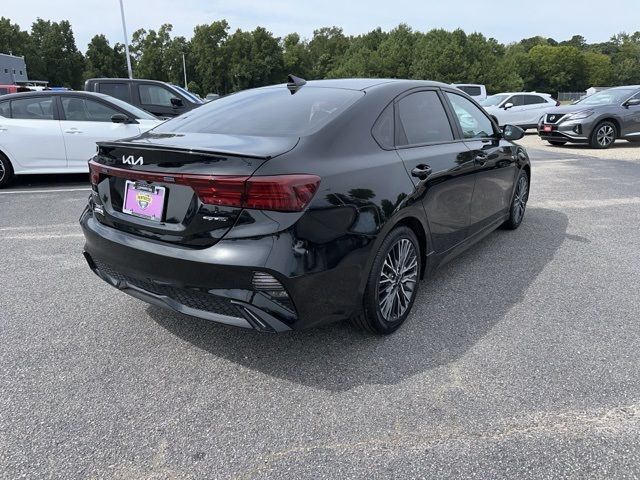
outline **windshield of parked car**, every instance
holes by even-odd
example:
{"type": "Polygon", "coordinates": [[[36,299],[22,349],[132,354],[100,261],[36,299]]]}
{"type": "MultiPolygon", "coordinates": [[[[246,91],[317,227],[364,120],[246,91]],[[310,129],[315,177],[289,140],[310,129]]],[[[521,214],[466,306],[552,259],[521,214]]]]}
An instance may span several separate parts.
{"type": "Polygon", "coordinates": [[[581,100],[577,103],[581,105],[599,106],[602,105],[619,104],[631,97],[636,90],[634,89],[609,89],[596,93],[581,100]]]}
{"type": "Polygon", "coordinates": [[[163,133],[208,133],[265,136],[304,136],[315,132],[332,120],[365,94],[360,91],[334,88],[303,86],[294,95],[284,86],[280,86],[247,90],[218,99],[166,122],[153,131],[163,133]]]}
{"type": "Polygon", "coordinates": [[[494,95],[490,96],[483,100],[479,102],[482,106],[496,106],[506,99],[509,95],[497,94],[498,95],[494,95]]]}
{"type": "Polygon", "coordinates": [[[114,97],[108,97],[109,102],[110,102],[121,108],[125,110],[138,119],[158,120],[158,118],[151,114],[137,107],[119,99],[114,97]]]}

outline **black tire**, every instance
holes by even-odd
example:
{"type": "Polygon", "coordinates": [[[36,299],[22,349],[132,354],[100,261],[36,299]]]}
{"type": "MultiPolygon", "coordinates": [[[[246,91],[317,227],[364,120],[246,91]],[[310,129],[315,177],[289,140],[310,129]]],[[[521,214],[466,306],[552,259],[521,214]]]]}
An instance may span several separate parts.
{"type": "Polygon", "coordinates": [[[0,188],[6,187],[13,177],[13,169],[11,164],[9,160],[0,152],[0,188]]]}
{"type": "Polygon", "coordinates": [[[566,144],[568,142],[564,141],[548,141],[549,143],[550,144],[554,146],[562,146],[566,144]]]}
{"type": "Polygon", "coordinates": [[[616,125],[609,121],[606,120],[599,123],[593,130],[589,138],[589,144],[591,148],[600,149],[606,149],[610,147],[614,144],[617,137],[617,130],[616,125]]]}
{"type": "Polygon", "coordinates": [[[389,233],[378,250],[368,279],[364,297],[364,312],[351,320],[354,325],[377,334],[391,334],[402,325],[410,313],[417,294],[420,279],[421,255],[418,239],[412,230],[405,226],[400,226],[389,233]],[[393,258],[398,258],[397,264],[392,266],[393,258]]]}
{"type": "Polygon", "coordinates": [[[522,222],[526,209],[526,204],[528,200],[529,192],[529,177],[525,171],[521,171],[518,177],[509,211],[509,217],[502,226],[504,229],[514,230],[518,228],[522,222]]]}

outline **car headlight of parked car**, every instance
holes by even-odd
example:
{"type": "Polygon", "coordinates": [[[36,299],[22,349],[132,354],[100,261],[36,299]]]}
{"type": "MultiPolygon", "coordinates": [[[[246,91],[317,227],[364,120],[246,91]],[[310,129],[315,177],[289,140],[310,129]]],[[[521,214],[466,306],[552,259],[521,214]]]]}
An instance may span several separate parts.
{"type": "Polygon", "coordinates": [[[566,120],[578,120],[587,118],[593,114],[594,112],[591,110],[583,110],[585,111],[580,111],[572,114],[568,116],[566,120]]]}

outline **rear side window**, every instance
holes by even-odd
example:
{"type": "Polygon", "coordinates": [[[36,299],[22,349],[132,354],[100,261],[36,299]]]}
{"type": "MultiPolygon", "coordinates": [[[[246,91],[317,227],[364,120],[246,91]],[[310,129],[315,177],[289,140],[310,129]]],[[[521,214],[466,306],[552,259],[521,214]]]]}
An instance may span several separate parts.
{"type": "Polygon", "coordinates": [[[146,105],[151,105],[168,107],[172,107],[171,100],[173,98],[177,98],[175,94],[163,87],[156,85],[144,84],[138,86],[141,104],[146,105]]]}
{"type": "Polygon", "coordinates": [[[398,101],[399,136],[397,145],[412,145],[448,141],[453,140],[453,133],[440,98],[435,91],[421,91],[406,96],[398,101]]]}
{"type": "Polygon", "coordinates": [[[525,96],[525,105],[543,104],[548,102],[544,99],[544,98],[537,95],[529,95],[525,96]]]}
{"type": "Polygon", "coordinates": [[[382,148],[393,148],[394,144],[394,111],[393,104],[389,104],[383,111],[376,121],[372,130],[373,137],[382,148]]]}
{"type": "Polygon", "coordinates": [[[458,88],[466,93],[471,96],[479,96],[482,94],[481,89],[479,86],[460,86],[456,87],[458,88]]]}
{"type": "Polygon", "coordinates": [[[160,125],[153,132],[173,132],[210,133],[264,136],[301,136],[313,133],[337,117],[356,101],[364,96],[363,92],[354,90],[306,86],[301,87],[293,96],[285,86],[278,86],[248,90],[227,96],[206,104],[160,125]]]}
{"type": "Polygon", "coordinates": [[[494,132],[492,123],[486,115],[473,103],[463,96],[448,92],[446,94],[450,101],[465,139],[481,138],[485,138],[493,136],[494,132]]]}
{"type": "Polygon", "coordinates": [[[5,102],[0,102],[0,116],[2,116],[6,118],[10,118],[10,108],[9,101],[3,101],[5,102]]]}
{"type": "Polygon", "coordinates": [[[131,97],[128,83],[99,83],[99,92],[117,98],[126,102],[131,102],[131,97]]]}
{"type": "Polygon", "coordinates": [[[110,122],[113,115],[121,112],[93,100],[84,99],[76,97],[67,97],[62,99],[62,105],[66,120],[75,121],[87,121],[110,122]]]}
{"type": "Polygon", "coordinates": [[[50,120],[54,120],[53,109],[53,101],[52,97],[31,97],[33,98],[17,99],[11,101],[11,110],[12,118],[17,119],[27,119],[50,120]]]}

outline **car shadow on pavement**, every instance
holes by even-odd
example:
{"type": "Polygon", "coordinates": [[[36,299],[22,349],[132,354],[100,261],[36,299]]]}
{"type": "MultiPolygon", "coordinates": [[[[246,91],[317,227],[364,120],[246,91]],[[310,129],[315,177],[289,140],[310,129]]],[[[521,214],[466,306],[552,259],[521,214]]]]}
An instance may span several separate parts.
{"type": "Polygon", "coordinates": [[[529,208],[522,226],[516,231],[496,231],[421,283],[420,291],[411,315],[403,327],[391,336],[381,337],[361,332],[346,322],[315,329],[274,335],[222,326],[155,307],[149,306],[146,311],[159,325],[186,341],[212,354],[265,374],[316,388],[339,391],[367,384],[395,384],[415,374],[454,362],[466,353],[513,308],[517,308],[527,290],[550,261],[567,237],[568,218],[562,213],[551,209],[529,208]]]}

